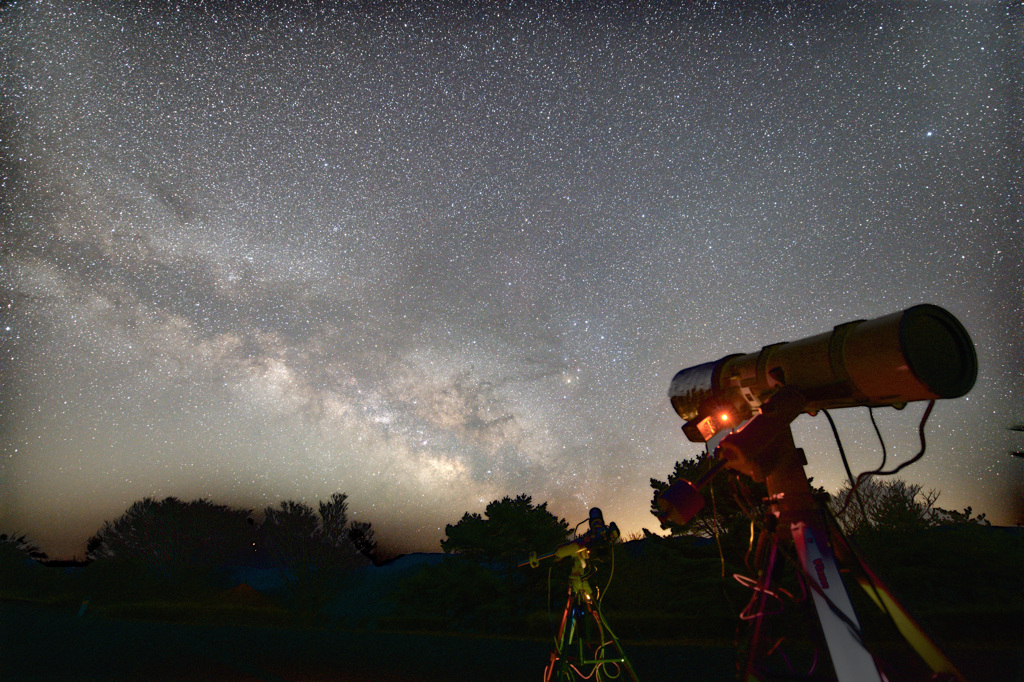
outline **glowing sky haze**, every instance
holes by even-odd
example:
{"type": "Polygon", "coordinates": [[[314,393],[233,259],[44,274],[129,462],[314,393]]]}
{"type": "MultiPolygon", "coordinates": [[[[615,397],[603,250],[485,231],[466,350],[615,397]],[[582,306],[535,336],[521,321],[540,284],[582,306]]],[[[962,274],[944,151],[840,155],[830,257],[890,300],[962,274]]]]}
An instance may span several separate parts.
{"type": "MultiPolygon", "coordinates": [[[[596,504],[627,533],[656,527],[648,481],[703,450],[684,439],[665,392],[678,369],[929,302],[948,308],[966,327],[978,348],[979,378],[968,397],[938,403],[927,426],[928,452],[903,477],[942,492],[939,506],[985,512],[998,524],[1018,520],[1024,465],[1007,453],[1024,448],[1024,436],[1007,428],[1024,421],[1020,7],[1001,2],[676,3],[108,2],[10,2],[0,11],[2,416],[0,427],[0,530],[24,533],[53,556],[83,555],[87,537],[143,496],[200,498],[250,509],[347,492],[353,518],[372,522],[384,545],[436,551],[446,525],[502,496],[526,493],[575,524],[596,504]]],[[[834,491],[845,476],[827,421],[804,415],[793,426],[816,482],[834,491]]],[[[881,452],[864,408],[834,412],[855,472],[876,466],[881,452]]],[[[877,413],[893,462],[915,455],[922,404],[877,413]]]]}

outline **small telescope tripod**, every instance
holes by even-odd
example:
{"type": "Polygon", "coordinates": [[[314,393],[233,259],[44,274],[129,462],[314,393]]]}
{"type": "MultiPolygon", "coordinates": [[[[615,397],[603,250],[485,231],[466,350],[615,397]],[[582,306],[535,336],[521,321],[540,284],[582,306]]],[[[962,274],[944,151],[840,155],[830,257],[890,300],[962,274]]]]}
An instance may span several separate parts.
{"type": "Polygon", "coordinates": [[[541,560],[553,557],[556,561],[569,557],[574,562],[569,577],[568,596],[549,662],[544,671],[544,681],[572,682],[583,679],[599,682],[619,679],[624,669],[632,682],[638,682],[637,676],[618,639],[609,626],[601,611],[601,595],[589,583],[587,569],[590,556],[589,546],[600,543],[605,545],[619,536],[615,524],[605,527],[599,508],[590,511],[590,531],[574,541],[559,546],[554,552],[538,558],[535,553],[522,566],[537,567],[541,560]]]}

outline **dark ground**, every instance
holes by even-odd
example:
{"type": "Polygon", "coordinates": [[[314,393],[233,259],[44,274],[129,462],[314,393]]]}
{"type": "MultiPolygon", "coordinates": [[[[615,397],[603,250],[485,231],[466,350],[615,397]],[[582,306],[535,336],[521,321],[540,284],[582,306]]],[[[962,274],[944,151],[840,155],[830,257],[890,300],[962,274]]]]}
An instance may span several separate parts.
{"type": "MultiPolygon", "coordinates": [[[[50,607],[14,602],[0,602],[0,681],[152,680],[306,682],[336,681],[425,682],[436,680],[539,681],[551,647],[547,641],[314,629],[174,624],[139,620],[119,620],[88,613],[80,617],[73,607],[50,607]]],[[[625,642],[624,647],[642,682],[734,680],[735,649],[723,646],[648,645],[625,642]]],[[[947,652],[960,664],[969,681],[1024,681],[1024,651],[1000,647],[947,652]]]]}
{"type": "MultiPolygon", "coordinates": [[[[79,618],[73,609],[0,602],[0,679],[6,681],[152,680],[305,682],[336,681],[424,682],[438,680],[520,681],[541,679],[550,648],[548,641],[259,627],[185,625],[144,621],[115,620],[88,614],[79,618]]],[[[627,645],[626,650],[641,680],[731,680],[734,654],[731,648],[627,645]]]]}

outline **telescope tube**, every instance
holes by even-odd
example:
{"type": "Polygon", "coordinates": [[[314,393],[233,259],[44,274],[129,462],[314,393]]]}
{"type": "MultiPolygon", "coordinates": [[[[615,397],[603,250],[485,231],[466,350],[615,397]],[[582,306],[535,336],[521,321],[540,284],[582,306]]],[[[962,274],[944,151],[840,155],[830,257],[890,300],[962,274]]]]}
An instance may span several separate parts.
{"type": "Polygon", "coordinates": [[[734,427],[745,420],[782,386],[795,386],[807,400],[806,413],[841,407],[894,405],[900,407],[911,401],[961,397],[971,389],[977,377],[977,357],[971,338],[957,319],[943,308],[928,303],[870,320],[857,320],[836,326],[832,331],[803,339],[766,346],[756,353],[729,355],[719,360],[679,371],[668,388],[671,405],[686,422],[683,430],[692,442],[706,442],[722,429],[734,427]]]}

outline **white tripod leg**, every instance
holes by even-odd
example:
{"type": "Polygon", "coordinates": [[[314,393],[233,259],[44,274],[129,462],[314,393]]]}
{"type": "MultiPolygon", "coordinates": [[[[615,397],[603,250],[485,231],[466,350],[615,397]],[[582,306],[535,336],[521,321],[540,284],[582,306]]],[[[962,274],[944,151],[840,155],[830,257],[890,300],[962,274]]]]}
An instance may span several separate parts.
{"type": "Polygon", "coordinates": [[[814,602],[839,682],[860,682],[871,681],[884,682],[885,678],[879,671],[871,655],[864,646],[858,632],[848,623],[853,623],[859,630],[857,618],[843,583],[833,554],[825,539],[804,523],[792,523],[791,530],[793,541],[808,580],[816,583],[820,590],[811,588],[814,602]],[[841,611],[849,622],[833,611],[833,607],[841,611]]]}

